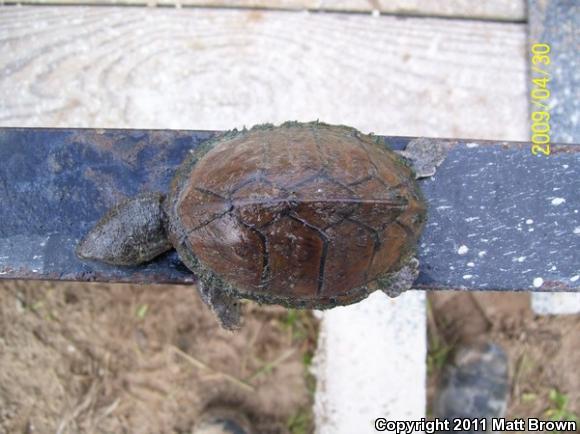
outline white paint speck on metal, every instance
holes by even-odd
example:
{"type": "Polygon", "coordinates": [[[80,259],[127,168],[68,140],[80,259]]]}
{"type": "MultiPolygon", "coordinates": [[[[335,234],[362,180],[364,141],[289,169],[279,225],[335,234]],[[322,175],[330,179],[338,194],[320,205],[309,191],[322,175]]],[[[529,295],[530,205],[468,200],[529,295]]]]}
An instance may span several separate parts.
{"type": "Polygon", "coordinates": [[[315,370],[318,382],[314,408],[317,434],[366,434],[377,433],[373,426],[375,418],[384,417],[393,420],[417,420],[425,416],[426,396],[426,326],[425,293],[413,290],[392,300],[378,290],[364,301],[347,307],[340,307],[321,313],[322,321],[315,363],[315,370]]]}

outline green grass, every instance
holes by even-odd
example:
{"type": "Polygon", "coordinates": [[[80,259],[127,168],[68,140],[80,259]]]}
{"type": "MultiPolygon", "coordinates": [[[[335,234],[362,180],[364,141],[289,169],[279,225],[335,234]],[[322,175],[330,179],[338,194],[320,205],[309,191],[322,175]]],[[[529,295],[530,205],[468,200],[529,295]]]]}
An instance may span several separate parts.
{"type": "Polygon", "coordinates": [[[440,332],[430,301],[428,299],[427,304],[428,328],[428,342],[427,365],[427,375],[430,376],[438,372],[443,368],[454,348],[446,342],[444,337],[440,332]]]}
{"type": "Polygon", "coordinates": [[[536,401],[538,397],[537,394],[530,392],[526,392],[528,393],[523,393],[521,397],[522,402],[527,403],[531,403],[536,401]]]}
{"type": "MultiPolygon", "coordinates": [[[[569,399],[567,395],[561,392],[556,389],[552,389],[549,393],[549,398],[551,405],[545,412],[545,416],[549,418],[553,421],[571,421],[578,422],[578,415],[574,413],[568,409],[569,399]]],[[[552,431],[558,433],[560,431],[552,431]]]]}
{"type": "Polygon", "coordinates": [[[281,320],[282,327],[290,332],[293,344],[297,344],[301,348],[302,354],[302,361],[304,366],[306,387],[311,397],[313,397],[316,389],[316,379],[312,374],[310,369],[312,365],[314,354],[316,348],[318,331],[316,321],[308,311],[292,309],[288,309],[285,316],[281,320]]]}
{"type": "Polygon", "coordinates": [[[428,375],[431,375],[433,372],[441,370],[445,364],[452,350],[452,347],[447,345],[442,344],[438,341],[436,341],[435,344],[430,344],[427,357],[427,369],[428,375]]]}
{"type": "Polygon", "coordinates": [[[292,434],[310,434],[312,425],[312,418],[311,411],[306,409],[300,409],[293,415],[288,419],[287,425],[288,431],[292,434]]]}
{"type": "MultiPolygon", "coordinates": [[[[318,324],[316,320],[310,312],[304,310],[288,309],[285,315],[280,318],[280,326],[290,334],[292,345],[296,345],[300,349],[302,356],[302,362],[304,366],[304,378],[306,387],[311,400],[313,400],[316,388],[316,379],[311,372],[311,368],[317,343],[318,331],[318,324]]],[[[300,409],[288,419],[287,425],[288,431],[292,434],[311,434],[313,427],[312,407],[308,407],[300,409]]]]}
{"type": "Polygon", "coordinates": [[[302,310],[288,309],[285,316],[281,319],[281,323],[284,328],[291,330],[293,340],[298,341],[302,341],[310,337],[311,333],[315,331],[313,323],[313,319],[307,311],[302,310]]]}
{"type": "Polygon", "coordinates": [[[139,306],[136,312],[136,315],[138,319],[143,320],[145,317],[148,311],[149,307],[147,304],[144,304],[139,306]]]}

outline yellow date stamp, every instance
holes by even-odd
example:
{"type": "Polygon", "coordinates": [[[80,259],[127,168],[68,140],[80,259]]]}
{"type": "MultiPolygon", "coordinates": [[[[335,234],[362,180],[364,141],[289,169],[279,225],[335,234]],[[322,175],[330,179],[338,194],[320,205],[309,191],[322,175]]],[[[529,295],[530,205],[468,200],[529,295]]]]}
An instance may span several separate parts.
{"type": "Polygon", "coordinates": [[[531,114],[531,134],[532,146],[531,151],[533,155],[543,154],[544,155],[550,155],[550,117],[548,101],[550,97],[549,83],[551,78],[547,68],[550,64],[550,45],[543,43],[536,43],[531,46],[531,75],[532,83],[530,93],[531,100],[535,107],[531,114]]]}

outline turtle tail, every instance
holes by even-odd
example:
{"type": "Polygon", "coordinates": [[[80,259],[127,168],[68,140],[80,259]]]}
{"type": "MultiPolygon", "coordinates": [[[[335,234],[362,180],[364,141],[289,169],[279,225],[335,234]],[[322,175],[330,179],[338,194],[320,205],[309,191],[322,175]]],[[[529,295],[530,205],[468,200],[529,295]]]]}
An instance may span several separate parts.
{"type": "Polygon", "coordinates": [[[163,207],[164,195],[157,193],[143,193],[134,198],[123,201],[111,209],[82,240],[77,247],[76,253],[80,258],[98,260],[109,264],[131,266],[146,262],[171,249],[172,245],[167,237],[166,224],[167,218],[163,207]]]}

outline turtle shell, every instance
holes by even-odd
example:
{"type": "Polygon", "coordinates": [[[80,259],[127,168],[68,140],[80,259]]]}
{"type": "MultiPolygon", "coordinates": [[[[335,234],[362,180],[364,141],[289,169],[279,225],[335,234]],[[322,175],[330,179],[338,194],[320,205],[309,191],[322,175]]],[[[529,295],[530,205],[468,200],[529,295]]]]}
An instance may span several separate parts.
{"type": "Polygon", "coordinates": [[[209,142],[182,164],[175,177],[168,203],[171,239],[187,266],[207,280],[242,297],[290,306],[323,308],[358,301],[366,296],[377,279],[398,270],[413,252],[425,221],[426,207],[412,170],[405,160],[370,136],[348,127],[294,122],[275,127],[266,125],[239,132],[228,133],[209,142]]]}

